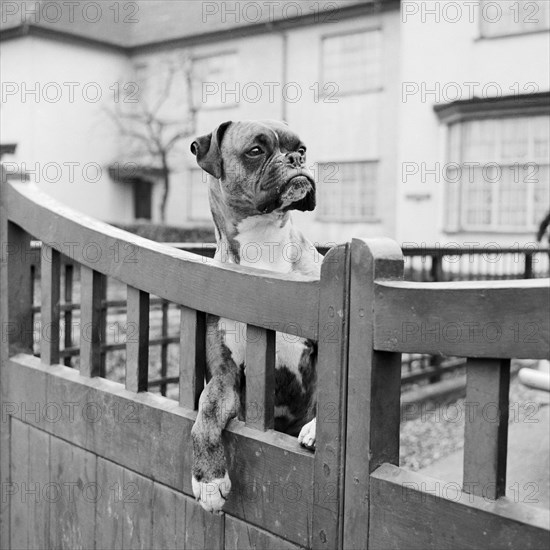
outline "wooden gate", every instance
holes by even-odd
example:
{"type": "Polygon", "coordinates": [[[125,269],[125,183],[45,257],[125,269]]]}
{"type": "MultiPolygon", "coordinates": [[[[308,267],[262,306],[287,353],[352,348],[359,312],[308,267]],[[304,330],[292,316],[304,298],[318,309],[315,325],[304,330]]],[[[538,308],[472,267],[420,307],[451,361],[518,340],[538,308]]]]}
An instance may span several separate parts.
{"type": "Polygon", "coordinates": [[[503,496],[506,449],[506,422],[489,424],[477,416],[466,428],[465,490],[457,501],[425,492],[422,483],[430,479],[399,469],[400,352],[461,354],[470,356],[468,388],[479,402],[496,402],[501,415],[507,409],[508,357],[548,357],[548,280],[492,283],[403,283],[403,254],[390,240],[356,241],[333,248],[323,261],[320,280],[293,281],[281,275],[224,264],[142,239],[64,208],[33,186],[3,182],[1,190],[1,339],[0,398],[1,548],[320,548],[501,547],[504,543],[524,547],[543,547],[548,537],[547,513],[509,501],[503,496]],[[246,323],[247,421],[232,421],[224,434],[233,489],[222,515],[206,514],[192,498],[190,433],[204,381],[206,312],[246,323]],[[274,331],[318,341],[318,420],[316,453],[301,449],[295,438],[273,431],[274,331]],[[180,305],[179,402],[148,393],[149,295],[180,305]],[[125,386],[102,377],[100,316],[103,278],[112,277],[128,285],[125,386]],[[78,370],[60,364],[60,262],[67,249],[80,270],[80,364],[78,370]],[[537,323],[537,342],[522,338],[449,343],[424,337],[423,323],[455,323],[474,320],[481,326],[537,323]],[[32,239],[41,240],[41,324],[32,326],[32,239]],[[36,339],[40,342],[40,357],[32,354],[36,339]]]}

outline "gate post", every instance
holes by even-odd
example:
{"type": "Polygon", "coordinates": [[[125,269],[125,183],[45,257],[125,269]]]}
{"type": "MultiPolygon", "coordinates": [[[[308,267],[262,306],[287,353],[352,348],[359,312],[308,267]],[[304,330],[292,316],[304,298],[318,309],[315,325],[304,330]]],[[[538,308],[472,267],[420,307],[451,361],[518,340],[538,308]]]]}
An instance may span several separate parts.
{"type": "Polygon", "coordinates": [[[344,522],[343,549],[368,549],[370,501],[370,474],[383,463],[399,464],[401,353],[379,352],[374,349],[376,293],[375,280],[399,280],[403,278],[403,258],[401,248],[391,239],[353,239],[351,247],[349,345],[347,388],[347,435],[345,449],[344,522]]]}
{"type": "Polygon", "coordinates": [[[344,466],[346,435],[346,391],[348,348],[349,286],[349,270],[350,248],[348,243],[331,249],[325,257],[321,266],[317,378],[316,445],[314,460],[313,485],[313,498],[311,546],[315,549],[333,550],[342,547],[343,525],[343,500],[344,466]]]}

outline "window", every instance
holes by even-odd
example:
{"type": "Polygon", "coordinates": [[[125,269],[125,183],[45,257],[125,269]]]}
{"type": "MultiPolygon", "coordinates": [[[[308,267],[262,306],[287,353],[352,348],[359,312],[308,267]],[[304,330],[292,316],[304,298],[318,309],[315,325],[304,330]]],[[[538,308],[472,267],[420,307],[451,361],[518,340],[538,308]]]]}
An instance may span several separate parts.
{"type": "Polygon", "coordinates": [[[340,94],[350,94],[379,89],[381,85],[381,30],[372,30],[324,37],[322,44],[322,78],[325,90],[329,91],[331,85],[340,94]]]}
{"type": "Polygon", "coordinates": [[[208,192],[209,184],[207,175],[201,168],[189,170],[189,174],[187,218],[191,221],[211,221],[212,217],[209,204],[208,192]]]}
{"type": "Polygon", "coordinates": [[[549,193],[550,117],[546,115],[471,120],[450,125],[449,158],[446,175],[447,197],[447,230],[534,231],[548,210],[550,198],[549,193]]]}
{"type": "Polygon", "coordinates": [[[550,29],[550,2],[546,0],[482,0],[479,6],[481,27],[481,36],[486,38],[527,33],[550,29]]]}
{"type": "Polygon", "coordinates": [[[373,221],[376,214],[376,195],[378,162],[334,162],[332,163],[323,163],[318,165],[318,202],[317,217],[324,221],[350,222],[373,221]]]}
{"type": "Polygon", "coordinates": [[[237,105],[240,92],[238,88],[239,84],[236,77],[237,61],[237,56],[236,51],[222,54],[204,57],[195,58],[193,61],[193,74],[194,88],[193,93],[194,103],[200,108],[210,108],[233,107],[237,105]]]}

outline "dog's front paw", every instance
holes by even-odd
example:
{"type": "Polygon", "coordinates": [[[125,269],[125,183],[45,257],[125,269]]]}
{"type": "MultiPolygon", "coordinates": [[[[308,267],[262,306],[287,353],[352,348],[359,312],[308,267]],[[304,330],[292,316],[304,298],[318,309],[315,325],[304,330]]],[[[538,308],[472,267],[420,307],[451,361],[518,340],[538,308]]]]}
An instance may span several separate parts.
{"type": "Polygon", "coordinates": [[[220,513],[225,502],[229,494],[231,487],[231,482],[227,472],[226,472],[223,478],[216,478],[209,481],[201,480],[199,482],[193,474],[192,481],[192,488],[195,497],[206,511],[220,513]]]}
{"type": "Polygon", "coordinates": [[[196,423],[192,429],[193,453],[192,488],[195,497],[206,511],[220,513],[230,492],[231,484],[227,470],[227,466],[222,441],[220,435],[214,435],[206,429],[200,423],[196,423]]]}
{"type": "Polygon", "coordinates": [[[303,426],[299,434],[298,439],[299,443],[303,446],[311,450],[315,449],[316,429],[316,417],[313,420],[303,426]]]}

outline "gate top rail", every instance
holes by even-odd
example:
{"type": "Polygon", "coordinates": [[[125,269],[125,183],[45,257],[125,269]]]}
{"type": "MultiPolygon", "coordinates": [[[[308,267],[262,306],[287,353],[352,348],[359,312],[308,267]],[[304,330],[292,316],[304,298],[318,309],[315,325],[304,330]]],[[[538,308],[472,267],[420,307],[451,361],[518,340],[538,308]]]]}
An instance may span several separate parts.
{"type": "Polygon", "coordinates": [[[375,326],[374,347],[378,350],[464,356],[468,357],[546,359],[550,354],[550,279],[539,279],[494,281],[418,282],[377,280],[375,284],[375,326]]]}
{"type": "MultiPolygon", "coordinates": [[[[72,259],[82,265],[141,290],[186,307],[242,322],[307,338],[318,339],[319,281],[315,278],[296,280],[286,275],[220,262],[148,240],[76,212],[56,201],[32,184],[6,182],[1,186],[7,219],[16,224],[37,239],[63,254],[70,250],[72,259]],[[88,254],[90,245],[100,252],[88,254]]],[[[8,254],[23,251],[7,250],[8,254]]]]}

